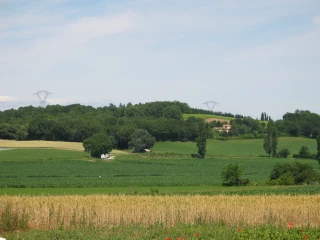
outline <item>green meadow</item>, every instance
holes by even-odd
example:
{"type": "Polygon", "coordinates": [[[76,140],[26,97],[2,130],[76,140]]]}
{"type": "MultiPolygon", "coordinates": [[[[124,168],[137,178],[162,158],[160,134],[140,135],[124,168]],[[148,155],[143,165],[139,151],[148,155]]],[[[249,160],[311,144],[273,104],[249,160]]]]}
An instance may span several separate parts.
{"type": "Polygon", "coordinates": [[[185,119],[185,120],[189,118],[189,117],[193,117],[205,119],[215,118],[217,119],[221,119],[221,121],[226,120],[231,120],[235,118],[229,117],[216,115],[206,114],[183,114],[183,119],[185,119]]]}
{"type": "MultiPolygon", "coordinates": [[[[263,139],[256,139],[222,140],[218,140],[209,139],[207,142],[207,147],[206,158],[219,157],[252,157],[267,156],[263,148],[263,139]]],[[[181,143],[183,142],[157,142],[153,149],[155,153],[168,153],[187,154],[191,155],[197,153],[197,148],[195,143],[191,142],[181,143]]],[[[284,148],[288,148],[291,154],[298,154],[300,149],[303,145],[309,146],[309,148],[312,153],[316,153],[317,151],[316,141],[313,139],[301,138],[286,137],[278,139],[278,150],[284,148]]]]}
{"type": "Polygon", "coordinates": [[[55,230],[33,230],[26,232],[19,232],[6,234],[7,239],[26,240],[32,240],[37,239],[48,240],[52,239],[67,240],[91,239],[100,240],[114,240],[133,239],[148,240],[152,239],[159,240],[192,240],[209,239],[230,240],[253,239],[276,240],[320,239],[320,228],[296,228],[290,229],[278,228],[271,225],[254,227],[244,226],[228,226],[222,223],[204,224],[193,224],[195,225],[182,224],[175,226],[167,227],[160,225],[149,226],[149,227],[133,225],[125,226],[127,225],[110,228],[95,229],[55,230]]]}
{"type": "MultiPolygon", "coordinates": [[[[17,196],[45,196],[106,194],[111,195],[239,195],[302,195],[320,194],[320,189],[318,185],[302,186],[268,186],[267,181],[271,170],[276,163],[292,162],[297,161],[310,164],[316,171],[320,172],[320,166],[316,160],[290,158],[293,154],[298,153],[302,145],[309,146],[312,153],[316,153],[316,140],[301,138],[279,138],[278,149],[288,148],[291,154],[288,159],[274,158],[267,158],[263,148],[263,140],[259,139],[249,140],[233,140],[221,141],[212,139],[207,141],[207,153],[204,159],[197,158],[196,142],[157,142],[151,153],[133,154],[114,151],[115,159],[109,160],[93,159],[87,152],[53,149],[31,149],[25,148],[0,151],[0,195],[17,196]],[[228,187],[221,186],[220,174],[223,167],[231,163],[237,163],[244,168],[243,177],[252,180],[248,186],[228,187]]],[[[135,225],[123,225],[105,228],[61,229],[57,230],[43,229],[35,229],[12,231],[1,231],[8,218],[0,217],[0,235],[8,239],[139,239],[267,239],[320,239],[319,228],[311,227],[290,229],[273,225],[271,220],[269,225],[248,226],[244,225],[230,226],[222,222],[202,223],[199,216],[199,222],[192,224],[179,224],[174,226],[156,225],[145,226],[135,225]]]]}
{"type": "MultiPolygon", "coordinates": [[[[192,142],[160,142],[156,143],[151,153],[135,154],[116,154],[115,159],[106,161],[92,158],[85,152],[48,149],[16,149],[0,152],[0,165],[2,170],[0,174],[0,194],[52,195],[67,194],[197,194],[259,194],[263,193],[270,194],[286,193],[290,194],[309,193],[316,193],[320,192],[315,186],[295,186],[291,187],[277,186],[265,186],[271,171],[276,163],[299,161],[312,165],[316,171],[320,171],[320,166],[317,161],[306,159],[292,159],[268,158],[262,149],[263,140],[230,140],[226,141],[208,140],[206,159],[197,158],[197,151],[196,144],[192,142]],[[251,183],[245,187],[221,187],[221,179],[220,174],[223,167],[231,163],[237,163],[244,168],[243,178],[250,178],[251,183]]],[[[307,145],[314,154],[316,150],[316,144],[314,140],[301,138],[279,138],[279,148],[286,147],[293,153],[297,153],[302,145],[307,145]]]]}

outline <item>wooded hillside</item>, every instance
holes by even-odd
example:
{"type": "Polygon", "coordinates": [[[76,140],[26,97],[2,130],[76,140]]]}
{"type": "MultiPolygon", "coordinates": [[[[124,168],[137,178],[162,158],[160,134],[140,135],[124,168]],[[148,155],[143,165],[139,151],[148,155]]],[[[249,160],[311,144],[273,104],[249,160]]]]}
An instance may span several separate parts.
{"type": "MultiPolygon", "coordinates": [[[[66,106],[54,105],[48,106],[44,108],[28,106],[29,107],[21,107],[16,110],[13,109],[0,112],[0,139],[33,140],[46,140],[61,141],[80,142],[96,133],[104,132],[113,137],[114,147],[121,149],[128,148],[128,143],[133,132],[137,129],[145,129],[159,141],[193,141],[197,138],[199,122],[204,119],[196,117],[202,114],[211,114],[235,118],[229,122],[232,126],[231,131],[219,133],[219,135],[226,137],[242,136],[250,138],[260,138],[264,135],[265,131],[266,122],[236,114],[216,112],[215,113],[205,110],[191,108],[185,103],[164,101],[166,102],[153,102],[134,105],[130,103],[126,105],[122,104],[118,106],[112,105],[97,108],[75,104],[66,106]],[[183,120],[182,114],[194,115],[183,120]]],[[[287,113],[283,116],[283,120],[274,121],[279,136],[302,136],[316,138],[320,132],[320,115],[307,111],[300,111],[298,110],[294,113],[287,113]]],[[[216,126],[221,126],[224,122],[214,121],[208,125],[212,128],[216,126]]]]}

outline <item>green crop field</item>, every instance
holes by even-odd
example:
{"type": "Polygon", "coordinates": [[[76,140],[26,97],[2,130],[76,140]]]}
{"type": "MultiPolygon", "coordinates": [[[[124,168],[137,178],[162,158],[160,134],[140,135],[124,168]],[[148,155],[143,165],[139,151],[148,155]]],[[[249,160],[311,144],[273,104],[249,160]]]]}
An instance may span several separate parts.
{"type": "MultiPolygon", "coordinates": [[[[172,193],[203,192],[214,194],[218,191],[204,186],[219,186],[221,182],[220,175],[222,168],[231,163],[237,163],[245,168],[243,177],[251,179],[251,185],[265,185],[273,166],[278,162],[289,162],[298,161],[310,164],[319,172],[320,166],[316,160],[301,160],[258,157],[265,154],[262,148],[262,140],[234,140],[226,141],[208,140],[207,155],[205,159],[196,158],[197,149],[195,143],[187,142],[157,142],[152,153],[138,154],[125,154],[117,155],[115,160],[107,161],[90,158],[89,154],[84,152],[46,149],[16,149],[8,151],[0,151],[0,165],[1,169],[0,178],[1,193],[5,194],[9,188],[120,188],[119,192],[135,192],[146,193],[152,188],[162,188],[162,192],[172,193]],[[190,187],[202,186],[196,191],[190,187]],[[172,187],[180,187],[180,190],[173,190],[172,187]]],[[[283,138],[279,140],[279,147],[288,147],[292,153],[297,153],[302,145],[308,145],[313,153],[316,147],[314,140],[299,138],[283,138]]],[[[261,192],[261,189],[250,189],[245,190],[261,192]]],[[[113,193],[117,190],[105,190],[113,193]]]]}
{"type": "MultiPolygon", "coordinates": [[[[208,139],[207,142],[207,149],[206,156],[207,158],[214,157],[249,157],[251,156],[256,157],[261,156],[265,156],[266,154],[263,148],[263,139],[237,140],[227,140],[225,141],[208,139]]],[[[157,142],[153,148],[154,152],[159,153],[166,153],[189,154],[196,154],[197,150],[196,143],[190,142],[157,142]]],[[[316,153],[317,151],[316,141],[312,139],[287,137],[285,138],[278,138],[278,150],[284,148],[288,148],[291,154],[298,154],[302,145],[309,146],[311,153],[316,153]]]]}
{"type": "Polygon", "coordinates": [[[221,223],[203,224],[197,223],[195,224],[180,224],[176,226],[162,226],[161,224],[146,227],[141,225],[118,226],[110,228],[92,229],[57,230],[33,230],[25,232],[7,233],[6,235],[7,239],[26,240],[32,240],[36,239],[49,240],[55,239],[64,240],[93,239],[98,240],[121,240],[125,239],[129,240],[133,239],[148,240],[152,239],[159,240],[176,240],[180,239],[183,240],[187,239],[191,240],[202,239],[236,240],[245,239],[267,239],[278,240],[285,239],[289,240],[304,239],[320,239],[320,228],[299,228],[289,229],[277,227],[270,225],[265,225],[253,227],[240,225],[236,226],[231,226],[221,223]]]}
{"type": "MultiPolygon", "coordinates": [[[[22,217],[27,215],[16,215],[28,210],[22,208],[21,204],[9,205],[4,205],[0,221],[0,234],[7,239],[152,239],[302,239],[306,236],[311,239],[316,239],[320,238],[318,226],[289,228],[275,224],[277,217],[272,216],[271,208],[266,223],[255,225],[247,225],[240,219],[237,225],[231,225],[224,222],[203,222],[201,214],[194,223],[190,224],[183,222],[170,226],[163,224],[140,225],[134,223],[104,227],[98,227],[93,224],[84,227],[80,224],[68,229],[63,229],[63,222],[59,223],[62,212],[65,216],[72,214],[72,221],[76,220],[78,214],[83,214],[86,210],[80,208],[74,211],[55,203],[55,197],[65,195],[69,199],[73,196],[77,199],[82,195],[92,195],[94,200],[105,195],[119,195],[120,202],[130,197],[147,197],[145,195],[156,195],[150,203],[156,198],[163,197],[176,197],[181,194],[183,198],[193,197],[197,198],[202,194],[205,199],[212,195],[216,197],[237,197],[251,195],[258,198],[267,196],[289,198],[299,194],[303,199],[314,196],[316,199],[320,193],[319,185],[279,186],[267,186],[267,180],[274,165],[279,162],[284,163],[297,161],[310,164],[316,171],[320,173],[320,166],[316,160],[290,158],[285,159],[265,157],[265,153],[262,147],[263,140],[256,139],[252,140],[231,140],[225,141],[207,140],[207,154],[205,159],[197,158],[197,148],[195,142],[157,142],[151,153],[135,154],[115,154],[115,159],[109,160],[93,159],[87,152],[53,149],[28,149],[24,148],[5,151],[0,151],[0,194],[3,199],[15,201],[20,196],[24,203],[33,203],[36,196],[40,196],[40,206],[44,200],[52,201],[49,211],[37,211],[37,206],[30,209],[29,224],[25,227],[22,217]],[[237,163],[244,168],[243,178],[249,178],[252,182],[247,186],[221,187],[220,173],[223,167],[231,163],[237,163]],[[58,229],[52,228],[38,229],[32,225],[38,218],[31,218],[36,211],[52,222],[56,221],[61,225],[58,229]],[[55,211],[56,217],[50,217],[55,211]],[[18,224],[9,219],[16,219],[18,224]],[[8,230],[9,226],[16,230],[8,230]]],[[[279,138],[278,149],[288,148],[292,154],[298,152],[302,145],[309,146],[312,153],[316,153],[316,140],[301,138],[279,138]]],[[[91,212],[89,220],[95,216],[94,207],[95,201],[86,205],[91,212]]],[[[237,214],[237,206],[229,209],[218,209],[227,213],[231,211],[237,214]]],[[[317,207],[313,204],[309,212],[317,212],[317,207]]],[[[305,203],[299,204],[298,209],[305,207],[305,203]]],[[[119,210],[119,218],[123,217],[119,210]]],[[[311,216],[305,213],[302,216],[311,216]]],[[[70,206],[75,206],[72,201],[70,206]]],[[[173,206],[167,205],[168,209],[173,206]]],[[[39,226],[44,222],[40,221],[39,226]]],[[[206,205],[201,206],[206,209],[206,205]]]]}
{"type": "Polygon", "coordinates": [[[226,120],[231,120],[235,118],[230,117],[222,116],[207,114],[183,114],[183,119],[185,119],[185,120],[189,118],[190,117],[194,117],[198,118],[207,119],[214,118],[221,119],[221,121],[226,120]]]}

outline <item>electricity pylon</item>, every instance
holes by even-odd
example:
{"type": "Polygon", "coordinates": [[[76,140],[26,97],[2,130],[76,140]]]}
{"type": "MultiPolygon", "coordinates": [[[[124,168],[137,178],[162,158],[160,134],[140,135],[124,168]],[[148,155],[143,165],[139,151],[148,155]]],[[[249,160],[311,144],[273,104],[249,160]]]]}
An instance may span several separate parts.
{"type": "Polygon", "coordinates": [[[41,90],[37,92],[32,95],[37,95],[39,99],[40,103],[39,106],[43,108],[47,107],[46,106],[46,101],[49,94],[53,94],[45,90],[41,90]]]}
{"type": "Polygon", "coordinates": [[[208,108],[208,110],[213,112],[215,106],[221,104],[215,101],[208,101],[202,104],[206,104],[208,108]]]}

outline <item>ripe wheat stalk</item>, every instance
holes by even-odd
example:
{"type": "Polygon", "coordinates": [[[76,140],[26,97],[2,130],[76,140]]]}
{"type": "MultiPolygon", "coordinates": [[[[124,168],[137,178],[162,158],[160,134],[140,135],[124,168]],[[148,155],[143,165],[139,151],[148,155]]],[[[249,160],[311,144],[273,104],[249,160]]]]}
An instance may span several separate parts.
{"type": "Polygon", "coordinates": [[[221,196],[128,196],[124,195],[118,196],[93,195],[89,196],[38,196],[34,197],[20,196],[0,196],[0,210],[9,203],[17,214],[25,212],[29,215],[29,225],[31,228],[46,229],[56,229],[60,227],[69,228],[113,226],[130,224],[151,225],[160,223],[168,226],[172,226],[181,223],[186,223],[190,224],[199,223],[222,222],[228,225],[234,225],[245,224],[254,225],[270,223],[279,226],[285,226],[288,222],[292,222],[297,226],[304,226],[308,225],[313,227],[320,225],[320,195],[284,196],[275,195],[273,196],[221,196]]]}

